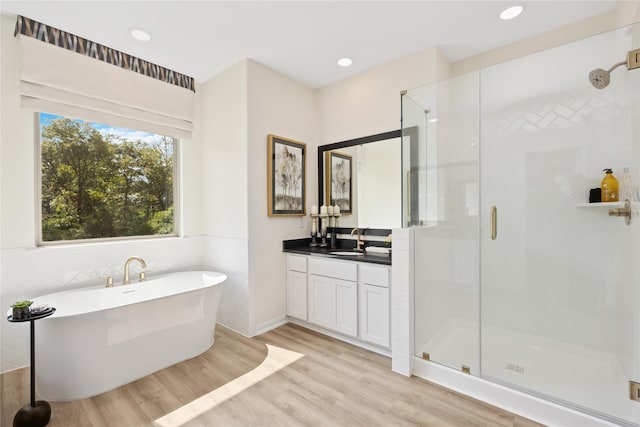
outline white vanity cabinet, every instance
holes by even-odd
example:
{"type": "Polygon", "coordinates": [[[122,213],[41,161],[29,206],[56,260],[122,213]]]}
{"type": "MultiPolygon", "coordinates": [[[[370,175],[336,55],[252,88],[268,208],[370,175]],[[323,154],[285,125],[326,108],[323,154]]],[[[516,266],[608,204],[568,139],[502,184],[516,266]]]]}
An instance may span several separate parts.
{"type": "Polygon", "coordinates": [[[370,342],[385,347],[390,347],[390,311],[389,288],[389,268],[385,266],[367,265],[362,262],[359,266],[359,338],[364,341],[370,342]]]}
{"type": "Polygon", "coordinates": [[[286,261],[286,307],[287,315],[293,317],[303,320],[308,320],[307,311],[307,256],[287,254],[286,261]]]}
{"type": "Polygon", "coordinates": [[[287,253],[287,315],[292,318],[304,321],[303,325],[320,327],[324,333],[338,332],[339,336],[355,338],[349,342],[377,351],[390,348],[390,267],[385,265],[336,259],[324,257],[299,255],[287,253]]]}
{"type": "Polygon", "coordinates": [[[310,257],[308,261],[309,270],[308,283],[308,322],[354,337],[358,337],[358,309],[357,286],[357,265],[353,263],[310,257]]]}

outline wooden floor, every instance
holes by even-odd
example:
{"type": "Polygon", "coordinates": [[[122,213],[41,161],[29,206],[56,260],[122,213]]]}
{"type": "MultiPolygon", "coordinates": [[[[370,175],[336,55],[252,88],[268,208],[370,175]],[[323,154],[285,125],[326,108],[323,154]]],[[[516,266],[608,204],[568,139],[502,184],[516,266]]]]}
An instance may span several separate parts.
{"type": "MultiPolygon", "coordinates": [[[[294,325],[286,325],[256,338],[246,338],[220,326],[216,330],[216,341],[213,347],[203,354],[107,393],[91,398],[65,403],[52,403],[51,427],[120,427],[153,426],[154,421],[173,411],[253,370],[265,359],[268,344],[304,354],[303,357],[254,385],[206,410],[204,414],[175,426],[473,426],[506,426],[533,427],[539,424],[417,378],[407,378],[390,371],[390,359],[294,325]]],[[[29,400],[28,369],[20,369],[1,376],[1,426],[11,426],[14,413],[29,400]]]]}

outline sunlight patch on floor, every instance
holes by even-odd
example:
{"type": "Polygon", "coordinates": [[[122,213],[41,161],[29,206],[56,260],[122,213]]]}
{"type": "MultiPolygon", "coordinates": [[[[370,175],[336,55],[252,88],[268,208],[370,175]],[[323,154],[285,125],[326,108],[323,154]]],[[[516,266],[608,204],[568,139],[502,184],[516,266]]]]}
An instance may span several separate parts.
{"type": "Polygon", "coordinates": [[[243,375],[220,387],[188,403],[168,414],[154,421],[155,425],[161,427],[177,427],[185,424],[245,390],[303,357],[303,354],[295,352],[267,344],[268,353],[264,361],[257,367],[243,375]]]}

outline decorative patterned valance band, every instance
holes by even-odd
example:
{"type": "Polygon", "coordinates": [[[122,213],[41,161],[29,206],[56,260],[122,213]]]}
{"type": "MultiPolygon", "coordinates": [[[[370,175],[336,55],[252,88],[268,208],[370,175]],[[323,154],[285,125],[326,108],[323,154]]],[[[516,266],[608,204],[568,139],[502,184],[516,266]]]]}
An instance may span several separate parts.
{"type": "Polygon", "coordinates": [[[190,90],[195,91],[195,84],[193,78],[147,61],[142,60],[133,56],[69,33],[22,16],[18,16],[14,35],[22,34],[36,39],[119,67],[128,70],[168,83],[190,90]]]}

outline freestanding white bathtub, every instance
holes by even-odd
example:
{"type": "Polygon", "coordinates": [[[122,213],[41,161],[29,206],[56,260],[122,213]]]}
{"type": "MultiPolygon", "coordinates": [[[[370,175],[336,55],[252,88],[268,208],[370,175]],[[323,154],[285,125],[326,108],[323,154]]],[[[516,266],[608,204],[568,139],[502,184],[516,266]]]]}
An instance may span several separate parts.
{"type": "Polygon", "coordinates": [[[36,378],[37,390],[44,400],[63,401],[85,398],[105,392],[202,353],[213,344],[217,313],[222,288],[218,285],[227,279],[224,274],[206,271],[194,271],[169,274],[130,285],[117,285],[111,288],[102,287],[56,293],[34,299],[34,304],[47,304],[57,310],[53,315],[36,322],[36,378]]]}

